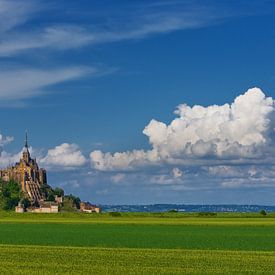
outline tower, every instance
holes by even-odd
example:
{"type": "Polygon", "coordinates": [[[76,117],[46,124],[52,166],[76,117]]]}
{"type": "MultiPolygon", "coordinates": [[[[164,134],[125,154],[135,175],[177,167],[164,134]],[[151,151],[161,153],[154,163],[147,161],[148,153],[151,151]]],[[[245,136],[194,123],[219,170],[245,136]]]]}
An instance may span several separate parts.
{"type": "Polygon", "coordinates": [[[25,139],[25,146],[23,152],[23,160],[27,163],[29,163],[30,159],[30,154],[28,148],[28,137],[27,132],[26,130],[25,139]]]}

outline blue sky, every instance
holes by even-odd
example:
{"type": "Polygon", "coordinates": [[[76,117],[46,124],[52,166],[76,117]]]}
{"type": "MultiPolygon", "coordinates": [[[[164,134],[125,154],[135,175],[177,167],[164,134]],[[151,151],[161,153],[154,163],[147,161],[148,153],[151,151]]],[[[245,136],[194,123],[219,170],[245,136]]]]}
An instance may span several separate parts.
{"type": "Polygon", "coordinates": [[[0,144],[2,152],[0,162],[2,167],[14,162],[22,149],[25,129],[29,132],[33,154],[48,171],[49,183],[55,186],[61,185],[67,193],[74,193],[83,199],[98,203],[249,203],[274,204],[274,179],[275,169],[273,149],[273,118],[275,78],[274,70],[275,64],[274,52],[275,44],[275,4],[269,1],[146,1],[32,1],[0,0],[0,144]],[[188,108],[180,107],[177,115],[174,112],[180,104],[187,104],[188,108]],[[195,104],[207,107],[191,109],[195,104]]]}

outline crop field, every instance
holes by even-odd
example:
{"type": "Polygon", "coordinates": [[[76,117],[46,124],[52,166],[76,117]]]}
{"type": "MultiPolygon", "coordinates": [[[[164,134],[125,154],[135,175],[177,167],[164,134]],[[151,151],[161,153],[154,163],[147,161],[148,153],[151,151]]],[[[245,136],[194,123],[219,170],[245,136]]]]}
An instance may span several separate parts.
{"type": "Polygon", "coordinates": [[[181,214],[125,214],[115,217],[105,214],[98,215],[70,214],[19,214],[3,212],[0,216],[0,273],[20,273],[25,274],[35,273],[50,274],[54,273],[99,274],[178,274],[182,273],[213,274],[217,273],[238,274],[274,274],[275,266],[275,218],[272,214],[265,217],[257,215],[233,214],[214,217],[200,217],[195,215],[181,214]]]}

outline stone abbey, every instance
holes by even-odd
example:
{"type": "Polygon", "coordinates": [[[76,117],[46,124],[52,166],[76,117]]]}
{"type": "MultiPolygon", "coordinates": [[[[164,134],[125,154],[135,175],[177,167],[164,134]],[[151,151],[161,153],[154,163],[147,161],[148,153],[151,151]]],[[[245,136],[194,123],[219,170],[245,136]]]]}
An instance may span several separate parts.
{"type": "Polygon", "coordinates": [[[27,132],[26,137],[25,144],[21,159],[14,165],[0,171],[0,177],[5,181],[13,180],[19,183],[21,186],[22,191],[27,198],[33,203],[38,203],[46,199],[45,194],[41,191],[41,187],[47,185],[47,181],[46,170],[38,166],[36,159],[32,159],[30,155],[28,143],[27,132]]]}
{"type": "Polygon", "coordinates": [[[38,166],[36,159],[32,159],[29,150],[27,132],[26,135],[25,144],[20,161],[4,169],[0,170],[0,178],[4,183],[12,180],[20,185],[23,196],[15,209],[16,212],[22,213],[26,211],[40,213],[56,213],[60,211],[64,205],[69,205],[71,210],[89,213],[95,212],[99,213],[102,209],[88,202],[84,202],[72,195],[66,196],[63,190],[59,188],[53,190],[47,182],[46,170],[38,166]],[[25,198],[28,199],[30,203],[29,207],[24,207],[21,200],[25,198]],[[77,206],[72,197],[79,200],[79,205],[77,206]],[[59,189],[57,193],[54,190],[59,189]],[[50,193],[51,199],[49,196],[50,193]]]}

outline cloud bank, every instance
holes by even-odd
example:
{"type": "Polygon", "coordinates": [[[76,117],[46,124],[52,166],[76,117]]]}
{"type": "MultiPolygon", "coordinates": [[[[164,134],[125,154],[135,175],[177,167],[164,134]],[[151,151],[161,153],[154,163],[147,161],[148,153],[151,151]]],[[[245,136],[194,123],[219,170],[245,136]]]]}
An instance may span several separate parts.
{"type": "MultiPolygon", "coordinates": [[[[71,143],[64,143],[50,149],[45,153],[36,150],[32,154],[37,157],[40,166],[52,171],[53,175],[62,175],[67,181],[72,183],[76,182],[75,186],[93,190],[96,188],[96,193],[107,198],[126,190],[131,193],[134,189],[141,197],[144,192],[166,200],[166,195],[188,198],[188,194],[199,191],[202,197],[215,194],[226,194],[230,196],[235,189],[243,193],[256,191],[263,187],[267,190],[274,188],[275,181],[274,134],[274,102],[272,98],[266,96],[259,88],[253,88],[236,98],[231,104],[215,105],[205,107],[196,105],[192,107],[185,104],[179,105],[175,112],[176,117],[169,123],[153,120],[144,128],[143,133],[147,136],[152,148],[148,150],[137,150],[113,153],[96,150],[90,153],[90,168],[88,159],[82,152],[78,145],[71,143]],[[78,182],[80,174],[82,181],[78,182]]],[[[0,167],[3,168],[16,162],[21,156],[21,152],[14,154],[2,150],[0,156],[0,167]]],[[[2,147],[13,139],[1,136],[2,147]]]]}
{"type": "Polygon", "coordinates": [[[178,164],[186,164],[194,163],[198,160],[235,160],[239,162],[242,159],[258,158],[262,156],[267,146],[271,144],[272,120],[274,108],[274,100],[270,97],[266,97],[264,93],[258,88],[252,88],[245,93],[237,97],[232,104],[225,104],[221,106],[215,105],[205,107],[196,105],[192,107],[185,104],[179,105],[175,113],[178,116],[168,125],[153,119],[145,128],[143,132],[148,138],[153,149],[147,151],[139,150],[111,153],[105,153],[99,150],[91,152],[90,157],[91,165],[94,169],[103,171],[130,170],[134,170],[147,165],[178,164]]]}

